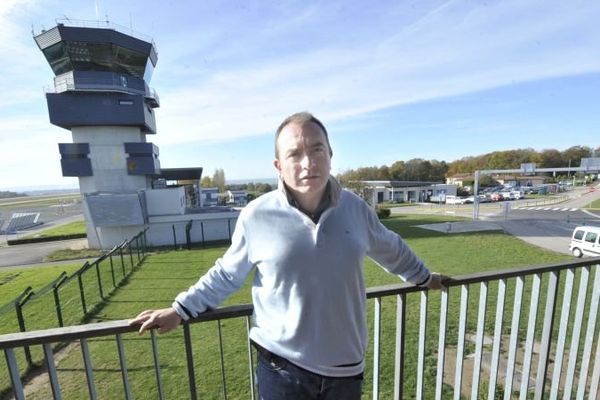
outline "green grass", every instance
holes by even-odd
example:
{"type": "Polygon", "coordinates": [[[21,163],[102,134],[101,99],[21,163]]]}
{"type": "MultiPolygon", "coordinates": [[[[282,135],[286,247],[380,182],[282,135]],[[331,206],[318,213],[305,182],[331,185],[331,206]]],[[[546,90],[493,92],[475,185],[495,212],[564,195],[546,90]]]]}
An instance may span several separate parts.
{"type": "Polygon", "coordinates": [[[594,201],[589,203],[587,207],[584,208],[591,209],[600,209],[600,199],[598,199],[594,201]]]}
{"type": "Polygon", "coordinates": [[[41,232],[23,237],[20,239],[39,238],[44,238],[75,234],[85,234],[86,232],[85,221],[81,220],[80,221],[76,221],[63,225],[52,228],[47,229],[41,232]]]}
{"type": "MultiPolygon", "coordinates": [[[[414,227],[416,225],[454,220],[448,217],[410,216],[396,216],[383,221],[386,225],[400,234],[431,269],[449,275],[456,275],[569,260],[569,256],[542,250],[500,232],[453,234],[449,235],[414,227]]],[[[118,289],[95,317],[101,321],[130,318],[145,309],[168,307],[176,294],[196,281],[227,248],[222,246],[202,250],[162,252],[150,255],[142,267],[135,271],[126,285],[118,289]]],[[[198,390],[200,398],[216,398],[221,389],[217,327],[217,322],[194,324],[191,328],[198,390]]],[[[225,363],[229,399],[248,399],[249,378],[247,368],[245,319],[221,321],[225,352],[225,363]]],[[[166,398],[184,398],[189,397],[182,328],[161,337],[159,341],[159,353],[165,388],[166,398]]],[[[127,333],[124,338],[133,397],[143,399],[157,398],[149,338],[127,333]]],[[[114,338],[108,337],[89,341],[99,398],[119,398],[123,396],[121,378],[114,338]]],[[[395,318],[395,298],[383,298],[381,381],[381,399],[392,398],[395,318]]],[[[414,394],[417,339],[419,296],[408,296],[407,308],[406,357],[407,368],[404,383],[408,398],[414,394]]],[[[428,316],[430,327],[426,340],[426,398],[431,398],[435,382],[436,355],[440,292],[430,294],[428,316]]],[[[62,390],[71,398],[87,398],[85,386],[80,384],[85,378],[81,362],[81,353],[77,350],[69,353],[59,366],[59,377],[62,390]]],[[[398,278],[387,273],[371,261],[365,260],[365,280],[368,287],[401,282],[398,278]]],[[[455,343],[458,314],[459,287],[450,290],[448,343],[455,343]]],[[[250,303],[250,277],[242,289],[233,295],[224,304],[250,303]]],[[[473,329],[477,309],[478,289],[474,288],[470,298],[469,329],[473,329]]],[[[49,387],[44,387],[27,398],[44,399],[50,396],[49,387]]],[[[369,398],[373,378],[368,371],[365,382],[364,398],[369,398]]],[[[490,285],[489,315],[493,315],[496,286],[490,285]]],[[[368,302],[368,320],[372,339],[372,327],[373,301],[368,302]]],[[[367,371],[372,370],[372,342],[367,351],[367,371]]],[[[486,320],[486,333],[493,326],[492,316],[486,320]]],[[[510,281],[507,297],[514,291],[514,283],[510,281]]],[[[511,312],[506,312],[505,320],[510,322],[511,312]]],[[[512,310],[512,303],[507,302],[506,310],[512,310]]],[[[522,319],[528,315],[524,309],[522,319]]]]}
{"type": "Polygon", "coordinates": [[[101,255],[101,251],[94,249],[65,249],[61,250],[58,250],[51,253],[44,257],[44,261],[58,261],[78,259],[92,258],[96,258],[101,255]]]}
{"type": "Polygon", "coordinates": [[[14,267],[0,269],[0,306],[12,300],[21,293],[30,285],[34,290],[39,289],[45,286],[50,282],[54,280],[64,271],[69,274],[80,268],[82,264],[66,263],[65,264],[49,266],[38,268],[28,267],[24,268],[14,267]]]}
{"type": "Polygon", "coordinates": [[[33,196],[13,198],[4,199],[0,199],[0,212],[11,211],[17,209],[39,207],[58,206],[62,203],[67,204],[81,200],[81,195],[77,193],[78,194],[70,194],[51,196],[33,196]]]}

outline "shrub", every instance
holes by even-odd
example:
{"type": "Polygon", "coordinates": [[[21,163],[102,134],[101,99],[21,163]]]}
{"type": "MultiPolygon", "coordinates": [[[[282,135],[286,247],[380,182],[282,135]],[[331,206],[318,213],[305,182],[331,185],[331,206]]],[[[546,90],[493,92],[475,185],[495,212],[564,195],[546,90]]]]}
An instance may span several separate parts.
{"type": "Polygon", "coordinates": [[[391,213],[391,210],[388,208],[376,207],[376,212],[379,219],[382,219],[390,217],[391,213]]]}

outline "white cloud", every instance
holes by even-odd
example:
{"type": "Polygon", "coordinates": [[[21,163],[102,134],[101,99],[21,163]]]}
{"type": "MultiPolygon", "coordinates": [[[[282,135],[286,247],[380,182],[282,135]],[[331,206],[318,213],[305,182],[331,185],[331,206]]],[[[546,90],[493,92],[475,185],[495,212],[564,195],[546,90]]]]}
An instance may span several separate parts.
{"type": "MultiPolygon", "coordinates": [[[[291,112],[308,109],[331,122],[394,106],[494,88],[514,83],[600,71],[600,23],[600,5],[593,1],[504,1],[470,2],[457,0],[386,4],[366,9],[362,3],[338,2],[295,4],[286,1],[280,4],[260,3],[228,7],[219,2],[182,2],[178,8],[161,3],[151,15],[139,14],[144,10],[155,10],[136,2],[129,6],[142,26],[135,29],[153,35],[160,52],[160,60],[151,83],[159,93],[162,106],[156,110],[158,135],[147,139],[160,145],[224,141],[272,132],[283,117],[291,112]]],[[[58,165],[56,142],[69,140],[68,133],[49,125],[41,87],[52,83],[52,74],[29,33],[32,15],[47,18],[78,14],[93,17],[94,5],[71,2],[3,0],[0,4],[0,50],[8,62],[0,67],[0,85],[5,93],[0,101],[0,146],[24,149],[37,143],[36,156],[52,165],[58,165]]],[[[104,1],[99,3],[100,14],[122,10],[116,17],[121,23],[128,20],[128,9],[119,2],[104,1]]],[[[0,166],[16,166],[19,155],[12,154],[0,166]]],[[[0,182],[8,178],[0,171],[0,182]]]]}

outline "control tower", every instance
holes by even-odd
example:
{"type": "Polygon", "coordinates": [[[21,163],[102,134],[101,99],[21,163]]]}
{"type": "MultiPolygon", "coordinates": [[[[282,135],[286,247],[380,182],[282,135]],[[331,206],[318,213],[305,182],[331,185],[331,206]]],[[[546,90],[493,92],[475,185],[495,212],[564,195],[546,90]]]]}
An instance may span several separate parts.
{"type": "Polygon", "coordinates": [[[108,249],[148,228],[146,237],[150,245],[161,246],[181,243],[183,236],[190,243],[231,238],[232,225],[239,214],[238,210],[206,208],[199,204],[202,168],[160,168],[158,147],[147,141],[147,135],[157,134],[154,109],[160,106],[158,96],[148,85],[157,61],[157,52],[153,41],[120,26],[98,21],[64,21],[53,28],[33,37],[55,74],[54,89],[46,94],[51,124],[71,131],[73,143],[59,143],[63,176],[78,177],[83,200],[89,247],[108,249]],[[168,180],[176,185],[165,185],[168,180]]]}
{"type": "MultiPolygon", "coordinates": [[[[55,75],[53,89],[46,94],[51,124],[72,131],[72,143],[59,143],[63,176],[78,177],[80,190],[86,200],[86,224],[91,247],[101,247],[99,232],[99,225],[94,223],[95,208],[128,207],[127,203],[135,203],[136,199],[131,196],[151,187],[153,177],[161,173],[157,147],[146,140],[147,135],[156,134],[156,126],[154,109],[160,106],[158,96],[148,85],[157,62],[157,52],[153,42],[138,35],[127,34],[116,25],[100,22],[90,27],[82,23],[74,24],[65,22],[34,37],[55,75]],[[92,203],[86,195],[99,193],[122,195],[119,201],[114,197],[103,206],[96,201],[92,203]],[[127,193],[132,201],[127,201],[127,193]]],[[[141,211],[137,210],[126,217],[133,227],[144,224],[141,211]]],[[[109,198],[104,196],[104,204],[109,198]]]]}

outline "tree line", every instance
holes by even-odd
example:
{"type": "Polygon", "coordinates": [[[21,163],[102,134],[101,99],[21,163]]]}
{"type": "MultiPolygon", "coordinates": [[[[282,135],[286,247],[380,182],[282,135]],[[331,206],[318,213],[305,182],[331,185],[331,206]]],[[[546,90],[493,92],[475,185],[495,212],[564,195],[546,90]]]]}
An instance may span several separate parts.
{"type": "Polygon", "coordinates": [[[27,195],[23,193],[19,193],[10,191],[0,191],[0,199],[9,198],[22,197],[26,197],[27,195]]]}
{"type": "Polygon", "coordinates": [[[246,190],[251,194],[258,195],[266,193],[274,189],[269,183],[258,183],[252,182],[241,184],[226,184],[225,173],[222,168],[218,168],[213,173],[212,177],[206,176],[201,179],[201,186],[205,188],[213,187],[217,187],[220,193],[223,193],[228,190],[246,190]]]}
{"type": "Polygon", "coordinates": [[[530,148],[502,151],[498,151],[476,156],[469,156],[450,162],[417,158],[406,161],[397,161],[389,166],[385,165],[380,166],[362,167],[345,171],[337,175],[338,180],[343,183],[362,180],[386,180],[443,182],[447,176],[473,173],[477,170],[496,169],[512,169],[519,168],[524,163],[535,163],[537,168],[579,167],[582,158],[588,158],[600,153],[600,147],[593,149],[587,146],[573,146],[563,151],[552,149],[546,149],[539,151],[530,148]]]}

